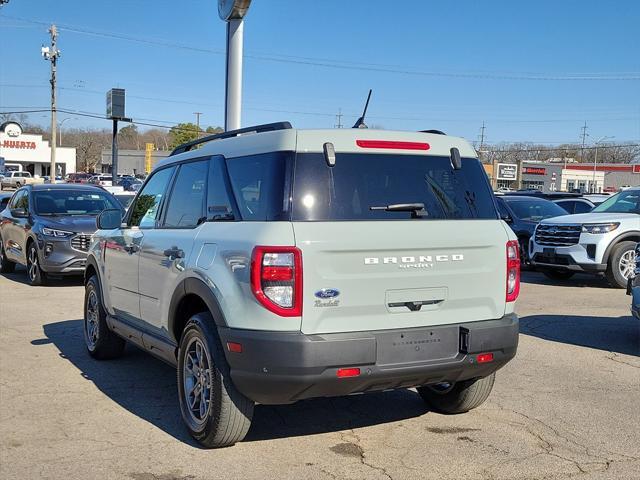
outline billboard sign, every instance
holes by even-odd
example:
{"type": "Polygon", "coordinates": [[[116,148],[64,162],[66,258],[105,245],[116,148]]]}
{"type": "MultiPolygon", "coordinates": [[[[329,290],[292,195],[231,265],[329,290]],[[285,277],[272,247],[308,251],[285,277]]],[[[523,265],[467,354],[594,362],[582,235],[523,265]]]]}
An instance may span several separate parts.
{"type": "Polygon", "coordinates": [[[111,119],[125,119],[125,90],[120,88],[113,88],[107,92],[106,99],[106,116],[111,119]]]}
{"type": "Polygon", "coordinates": [[[518,167],[517,164],[497,164],[497,180],[517,181],[517,171],[518,167]]]}

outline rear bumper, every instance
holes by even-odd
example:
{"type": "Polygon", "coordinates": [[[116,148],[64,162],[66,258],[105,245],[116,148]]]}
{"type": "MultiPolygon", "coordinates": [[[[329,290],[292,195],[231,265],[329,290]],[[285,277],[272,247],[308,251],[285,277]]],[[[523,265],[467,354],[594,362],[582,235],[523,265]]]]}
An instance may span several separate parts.
{"type": "Polygon", "coordinates": [[[452,382],[489,375],[503,366],[515,356],[518,343],[519,321],[514,313],[500,319],[434,327],[363,332],[306,335],[298,332],[271,332],[219,328],[219,333],[231,371],[231,377],[236,387],[246,396],[256,402],[264,404],[285,404],[308,398],[338,396],[364,392],[419,386],[447,381],[452,382]],[[360,376],[337,378],[338,368],[360,368],[360,376]],[[493,353],[493,361],[480,364],[476,363],[476,353],[493,353]],[[242,353],[228,352],[227,341],[242,344],[242,353]]]}

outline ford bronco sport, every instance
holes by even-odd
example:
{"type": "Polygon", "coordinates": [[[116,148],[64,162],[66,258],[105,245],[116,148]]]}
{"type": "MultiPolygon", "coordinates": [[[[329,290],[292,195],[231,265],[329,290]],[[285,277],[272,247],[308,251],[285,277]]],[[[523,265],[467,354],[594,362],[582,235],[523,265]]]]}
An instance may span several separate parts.
{"type": "Polygon", "coordinates": [[[243,439],[249,428],[255,404],[287,404],[303,399],[414,387],[433,411],[463,413],[483,403],[493,387],[495,372],[515,356],[518,340],[518,320],[513,311],[519,291],[519,257],[516,237],[498,215],[489,182],[473,148],[463,139],[432,133],[367,130],[295,130],[286,122],[232,131],[185,144],[156,166],[122,220],[119,211],[102,212],[86,266],[85,339],[89,353],[98,360],[121,356],[126,340],[176,366],[181,414],[190,434],[207,447],[227,446],[243,439]]]}

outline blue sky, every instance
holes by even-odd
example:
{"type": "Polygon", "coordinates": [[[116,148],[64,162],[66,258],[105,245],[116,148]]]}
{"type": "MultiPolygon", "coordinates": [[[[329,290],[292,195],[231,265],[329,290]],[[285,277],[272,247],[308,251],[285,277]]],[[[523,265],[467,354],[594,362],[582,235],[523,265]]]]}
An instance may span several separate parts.
{"type": "MultiPolygon", "coordinates": [[[[245,24],[245,52],[243,125],[288,120],[299,128],[334,127],[339,109],[344,113],[343,124],[351,126],[361,111],[369,87],[374,90],[367,123],[390,129],[438,129],[476,141],[484,120],[487,142],[516,141],[555,143],[578,141],[583,121],[587,121],[590,142],[607,135],[618,141],[640,141],[640,1],[621,0],[608,4],[594,0],[532,1],[385,2],[378,0],[254,0],[245,24]]],[[[49,66],[40,56],[40,46],[49,42],[46,26],[35,22],[60,24],[59,107],[104,114],[106,91],[113,86],[127,88],[127,116],[155,123],[194,121],[193,111],[203,111],[202,124],[223,125],[225,26],[218,18],[216,0],[148,1],[12,0],[0,10],[0,111],[47,106],[49,66]]],[[[110,126],[107,121],[78,117],[67,122],[65,127],[110,126]]],[[[44,114],[33,114],[32,121],[47,124],[44,114]]]]}

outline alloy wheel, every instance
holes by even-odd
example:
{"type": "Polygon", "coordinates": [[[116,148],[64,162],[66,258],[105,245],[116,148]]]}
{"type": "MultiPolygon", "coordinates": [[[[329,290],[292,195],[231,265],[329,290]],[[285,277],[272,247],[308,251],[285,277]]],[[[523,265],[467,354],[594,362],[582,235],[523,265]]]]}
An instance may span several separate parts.
{"type": "Polygon", "coordinates": [[[28,260],[28,274],[31,281],[33,281],[36,279],[39,267],[38,260],[37,250],[33,247],[29,249],[28,260]]]}
{"type": "Polygon", "coordinates": [[[93,350],[98,340],[99,330],[98,326],[99,318],[99,307],[98,298],[95,290],[91,290],[88,295],[87,300],[87,304],[85,318],[86,341],[89,348],[93,350]]]}
{"type": "Polygon", "coordinates": [[[191,339],[186,349],[183,367],[184,398],[187,409],[192,420],[197,424],[201,425],[206,422],[211,404],[211,362],[209,354],[202,341],[197,337],[191,339]]]}
{"type": "Polygon", "coordinates": [[[621,275],[627,280],[633,273],[635,269],[636,263],[636,254],[634,250],[628,250],[620,257],[619,266],[619,270],[621,275]]]}

